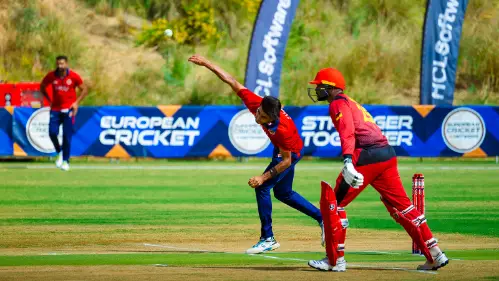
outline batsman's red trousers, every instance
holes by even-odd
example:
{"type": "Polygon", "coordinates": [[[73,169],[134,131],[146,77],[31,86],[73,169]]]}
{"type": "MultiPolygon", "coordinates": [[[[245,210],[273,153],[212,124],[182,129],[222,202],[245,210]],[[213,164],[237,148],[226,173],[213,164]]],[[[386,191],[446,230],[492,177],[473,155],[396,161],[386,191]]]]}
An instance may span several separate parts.
{"type": "Polygon", "coordinates": [[[351,187],[344,181],[341,172],[336,181],[335,191],[339,207],[345,207],[351,202],[370,184],[379,192],[382,197],[394,207],[399,210],[405,210],[412,204],[405,191],[401,181],[397,166],[397,159],[393,150],[390,146],[382,148],[366,150],[356,149],[352,159],[356,170],[364,176],[364,184],[357,189],[351,187]]]}
{"type": "MultiPolygon", "coordinates": [[[[343,208],[351,202],[370,184],[379,192],[387,209],[395,220],[403,226],[411,237],[420,243],[419,247],[424,250],[425,255],[429,261],[433,261],[428,249],[437,246],[437,242],[434,238],[423,214],[414,208],[403,187],[397,166],[397,160],[394,149],[390,146],[379,147],[381,148],[356,149],[352,159],[356,170],[364,176],[364,183],[360,188],[356,189],[349,186],[344,180],[342,175],[340,174],[336,181],[335,191],[338,208],[338,213],[341,220],[347,220],[346,212],[343,208]],[[401,215],[405,219],[400,219],[401,215]]],[[[343,232],[338,244],[339,257],[344,255],[344,243],[346,236],[346,226],[344,226],[343,232]]]]}

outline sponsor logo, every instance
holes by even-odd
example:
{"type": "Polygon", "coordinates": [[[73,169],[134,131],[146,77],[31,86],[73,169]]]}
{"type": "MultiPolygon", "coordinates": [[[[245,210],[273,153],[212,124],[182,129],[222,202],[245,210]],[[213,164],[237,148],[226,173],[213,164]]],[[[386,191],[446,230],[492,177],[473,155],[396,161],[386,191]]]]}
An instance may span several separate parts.
{"type": "MultiPolygon", "coordinates": [[[[334,128],[334,124],[329,116],[307,116],[303,118],[303,122],[301,128],[301,135],[304,140],[304,146],[307,147],[311,146],[318,147],[332,146],[337,147],[341,146],[339,134],[334,128]]],[[[413,134],[413,118],[409,115],[378,115],[373,119],[387,139],[390,145],[395,146],[412,146],[413,134]]]]}
{"type": "Polygon", "coordinates": [[[228,132],[229,138],[233,146],[242,153],[251,155],[256,154],[266,149],[270,143],[270,140],[261,127],[255,121],[255,117],[249,110],[245,109],[237,113],[230,122],[228,132]]]}
{"type": "Polygon", "coordinates": [[[447,146],[452,150],[459,153],[465,153],[473,151],[481,145],[485,137],[486,132],[485,123],[479,113],[472,109],[468,108],[457,108],[450,112],[444,119],[442,127],[442,136],[447,146]]]}
{"type": "Polygon", "coordinates": [[[387,138],[388,141],[391,146],[412,146],[413,134],[413,120],[412,116],[408,115],[379,115],[374,117],[374,121],[382,131],[383,135],[387,138]]]}
{"type": "Polygon", "coordinates": [[[138,145],[143,146],[193,146],[195,142],[195,138],[200,135],[199,126],[200,121],[199,117],[193,118],[189,117],[185,118],[162,117],[156,116],[152,117],[148,116],[143,116],[139,117],[133,116],[103,116],[100,121],[100,126],[102,130],[99,137],[100,142],[104,145],[113,146],[111,145],[122,144],[128,146],[134,146],[138,145]]]}
{"type": "Polygon", "coordinates": [[[57,86],[54,88],[58,91],[68,92],[70,88],[67,86],[57,86]]]}
{"type": "Polygon", "coordinates": [[[72,81],[73,80],[70,79],[66,80],[66,84],[69,85],[73,84],[72,83],[72,81]]]}
{"type": "Polygon", "coordinates": [[[333,131],[334,125],[329,116],[307,116],[303,118],[301,130],[302,130],[301,136],[304,140],[304,146],[306,147],[313,146],[318,147],[322,147],[330,145],[335,146],[341,146],[339,134],[336,130],[333,131]]]}
{"type": "MultiPolygon", "coordinates": [[[[49,136],[50,108],[41,108],[33,113],[30,117],[27,122],[26,129],[26,133],[28,140],[32,147],[40,152],[45,153],[54,153],[55,149],[53,144],[49,136]]],[[[62,124],[59,128],[58,140],[62,145],[62,124]]]]}

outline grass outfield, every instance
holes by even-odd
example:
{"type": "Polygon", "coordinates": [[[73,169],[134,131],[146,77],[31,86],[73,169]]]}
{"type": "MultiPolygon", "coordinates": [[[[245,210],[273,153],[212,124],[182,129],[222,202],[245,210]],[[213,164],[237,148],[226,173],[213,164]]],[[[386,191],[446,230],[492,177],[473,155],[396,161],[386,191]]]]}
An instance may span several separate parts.
{"type": "MultiPolygon", "coordinates": [[[[2,180],[0,204],[1,212],[0,225],[132,224],[163,225],[198,225],[253,224],[258,222],[254,191],[245,184],[249,178],[260,173],[265,165],[253,164],[192,164],[193,170],[188,170],[189,164],[182,164],[181,169],[160,169],[157,165],[151,164],[143,169],[105,169],[125,167],[117,164],[103,166],[75,164],[72,171],[65,173],[55,169],[2,169],[13,165],[0,165],[0,176],[2,180]]],[[[475,170],[465,171],[469,167],[478,167],[469,164],[457,165],[441,170],[440,165],[420,164],[401,165],[401,174],[407,193],[411,194],[411,177],[414,172],[422,171],[425,176],[426,214],[434,231],[499,237],[499,169],[475,170]]],[[[395,224],[380,201],[376,191],[369,187],[347,208],[351,228],[400,229],[399,225],[395,224]]],[[[298,163],[294,189],[312,202],[318,203],[320,194],[319,180],[323,179],[332,183],[341,168],[337,163],[298,163]]],[[[316,223],[274,199],[274,219],[278,222],[308,225],[316,223]]],[[[497,166],[491,165],[485,167],[492,168],[497,166]]],[[[181,164],[171,164],[177,167],[181,164]]]]}
{"type": "MultiPolygon", "coordinates": [[[[275,234],[283,246],[278,251],[261,256],[250,256],[241,254],[245,249],[255,243],[259,235],[259,222],[253,190],[246,185],[248,178],[261,172],[265,165],[261,160],[247,163],[223,162],[194,162],[176,161],[111,164],[77,162],[68,173],[51,168],[51,164],[39,163],[35,164],[13,163],[0,164],[0,264],[0,278],[4,269],[15,266],[134,265],[166,264],[170,267],[194,267],[269,266],[303,268],[307,259],[320,258],[323,254],[319,245],[319,229],[314,221],[274,199],[273,214],[275,234]]],[[[499,165],[480,162],[430,162],[401,161],[400,170],[406,190],[410,194],[412,173],[424,172],[426,185],[426,212],[430,226],[453,259],[482,261],[491,263],[488,270],[482,270],[480,276],[490,277],[499,276],[496,262],[499,258],[499,165]]],[[[413,268],[422,261],[421,257],[408,254],[410,242],[400,226],[392,220],[379,200],[379,195],[371,188],[367,188],[347,209],[350,225],[347,243],[347,261],[366,266],[386,262],[402,267],[413,268]]],[[[316,161],[302,161],[297,167],[294,189],[317,205],[319,198],[319,183],[321,179],[333,182],[341,167],[338,162],[316,161]]]]}
{"type": "MultiPolygon", "coordinates": [[[[311,259],[316,259],[319,253],[315,252],[270,253],[262,255],[248,255],[241,253],[186,252],[188,253],[151,253],[147,254],[143,253],[125,254],[72,254],[50,255],[0,256],[0,266],[19,266],[42,265],[150,265],[154,264],[159,265],[182,266],[222,266],[227,265],[232,266],[237,265],[241,266],[260,265],[302,265],[311,259]]],[[[404,252],[375,253],[363,252],[349,252],[348,257],[348,263],[369,262],[407,262],[411,261],[420,262],[423,258],[404,252]]],[[[456,251],[449,251],[445,252],[453,259],[458,260],[499,260],[498,252],[492,250],[456,251]]]]}

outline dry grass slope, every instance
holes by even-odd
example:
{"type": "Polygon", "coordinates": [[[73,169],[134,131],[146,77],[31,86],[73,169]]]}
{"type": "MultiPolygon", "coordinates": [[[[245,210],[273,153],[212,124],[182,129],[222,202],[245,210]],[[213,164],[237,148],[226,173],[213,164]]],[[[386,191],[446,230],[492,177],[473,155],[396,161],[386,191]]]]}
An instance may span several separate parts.
{"type": "MultiPolygon", "coordinates": [[[[216,12],[215,24],[221,35],[220,39],[193,46],[166,41],[151,49],[136,46],[134,41],[142,26],[148,26],[148,20],[163,18],[170,20],[184,16],[179,10],[179,4],[159,1],[67,0],[64,5],[56,5],[56,0],[0,0],[0,37],[7,40],[0,40],[0,79],[14,81],[39,80],[47,70],[53,67],[53,58],[60,53],[68,54],[75,69],[81,73],[91,86],[91,93],[86,104],[126,104],[145,105],[170,104],[239,104],[237,98],[230,94],[230,89],[205,69],[193,67],[185,62],[191,53],[200,53],[212,58],[243,82],[249,40],[255,13],[252,7],[244,13],[232,5],[233,0],[221,1],[202,0],[213,6],[216,12]]],[[[284,104],[302,105],[311,104],[306,94],[307,83],[321,67],[336,66],[345,74],[349,94],[363,103],[402,104],[418,103],[421,33],[425,4],[424,0],[379,1],[359,0],[348,1],[302,0],[298,9],[288,43],[281,79],[281,94],[284,104]]],[[[499,1],[476,0],[469,3],[462,35],[455,98],[455,104],[499,104],[499,1]]],[[[253,7],[259,0],[246,0],[240,3],[253,7]]]]}

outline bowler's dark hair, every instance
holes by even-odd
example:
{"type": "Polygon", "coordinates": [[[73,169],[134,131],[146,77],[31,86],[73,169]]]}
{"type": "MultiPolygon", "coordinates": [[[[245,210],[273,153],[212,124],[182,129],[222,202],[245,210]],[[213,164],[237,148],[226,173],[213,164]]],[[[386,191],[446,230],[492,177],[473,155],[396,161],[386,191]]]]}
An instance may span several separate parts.
{"type": "Polygon", "coordinates": [[[68,57],[64,55],[60,55],[56,57],[56,61],[63,60],[65,60],[67,62],[68,61],[68,57]]]}
{"type": "Polygon", "coordinates": [[[261,104],[263,110],[271,119],[275,121],[275,120],[279,119],[281,107],[281,102],[277,98],[270,96],[265,96],[262,101],[261,104]]]}

